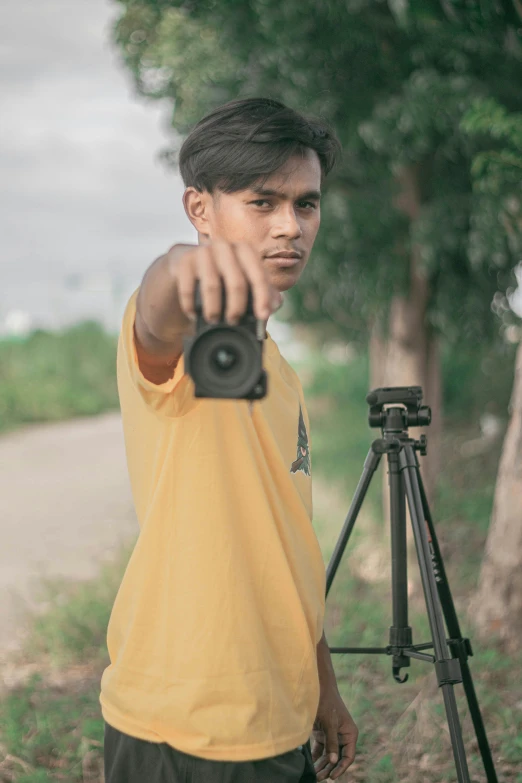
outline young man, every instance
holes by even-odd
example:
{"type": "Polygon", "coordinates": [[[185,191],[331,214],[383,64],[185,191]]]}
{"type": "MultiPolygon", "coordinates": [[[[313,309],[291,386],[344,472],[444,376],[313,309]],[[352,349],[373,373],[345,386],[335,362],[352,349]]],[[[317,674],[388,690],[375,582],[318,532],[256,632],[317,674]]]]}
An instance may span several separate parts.
{"type": "Polygon", "coordinates": [[[220,106],[196,125],[181,147],[179,165],[185,186],[184,209],[198,233],[198,245],[175,245],[149,267],[125,309],[118,348],[117,374],[129,475],[141,531],[115,600],[108,628],[109,665],[102,676],[100,701],[105,724],[105,778],[108,783],[299,783],[338,778],[354,759],[358,731],[339,694],[323,627],[325,600],[325,568],[312,523],[310,428],[301,383],[265,329],[269,315],[282,304],[282,293],[295,285],[308,261],[320,223],[320,188],[341,149],[337,138],[323,122],[307,119],[273,99],[246,99],[220,106]],[[205,319],[219,320],[223,282],[227,296],[226,319],[235,324],[246,310],[248,286],[252,287],[255,315],[265,323],[264,365],[270,382],[267,397],[250,405],[246,400],[195,399],[192,379],[184,372],[183,337],[194,332],[194,280],[200,281],[205,319]]]}

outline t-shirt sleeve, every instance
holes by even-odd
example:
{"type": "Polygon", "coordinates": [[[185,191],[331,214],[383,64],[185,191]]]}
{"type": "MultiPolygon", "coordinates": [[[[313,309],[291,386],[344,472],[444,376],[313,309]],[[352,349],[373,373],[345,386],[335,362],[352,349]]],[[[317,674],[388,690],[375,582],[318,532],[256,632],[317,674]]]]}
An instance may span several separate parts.
{"type": "Polygon", "coordinates": [[[131,296],[126,306],[123,317],[121,331],[119,336],[117,354],[117,370],[118,390],[121,399],[127,387],[131,386],[139,395],[144,404],[152,411],[159,415],[173,418],[184,415],[195,407],[201,399],[194,396],[195,388],[191,377],[185,371],[183,353],[181,356],[170,378],[165,382],[157,384],[145,377],[140,367],[137,353],[134,330],[137,297],[139,292],[139,287],[131,296]]]}

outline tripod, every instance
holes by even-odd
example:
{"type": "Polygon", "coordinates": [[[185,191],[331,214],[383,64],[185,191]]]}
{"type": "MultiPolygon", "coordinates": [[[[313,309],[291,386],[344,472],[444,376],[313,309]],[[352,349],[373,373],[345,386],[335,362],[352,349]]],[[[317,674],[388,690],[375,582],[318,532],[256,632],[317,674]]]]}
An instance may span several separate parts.
{"type": "Polygon", "coordinates": [[[371,481],[383,454],[387,455],[390,488],[393,624],[390,628],[389,645],[384,648],[358,648],[330,647],[330,653],[391,654],[393,678],[399,683],[407,682],[408,674],[401,678],[400,669],[410,666],[410,658],[434,663],[439,686],[442,691],[458,779],[459,783],[470,783],[468,767],[453,684],[463,683],[488,783],[498,782],[468,663],[468,657],[473,655],[470,640],[462,637],[452,597],[446,576],[415,452],[426,454],[428,444],[424,435],[417,441],[408,436],[408,426],[428,426],[432,418],[430,408],[422,405],[422,387],[395,387],[377,389],[369,393],[366,399],[370,406],[369,427],[381,427],[383,437],[372,443],[346,519],[326,572],[326,597],[329,590],[371,481]],[[408,504],[433,643],[412,644],[412,629],[408,624],[406,524],[406,499],[408,504]],[[435,655],[419,652],[433,647],[435,655]],[[446,639],[445,620],[449,635],[446,639]]]}

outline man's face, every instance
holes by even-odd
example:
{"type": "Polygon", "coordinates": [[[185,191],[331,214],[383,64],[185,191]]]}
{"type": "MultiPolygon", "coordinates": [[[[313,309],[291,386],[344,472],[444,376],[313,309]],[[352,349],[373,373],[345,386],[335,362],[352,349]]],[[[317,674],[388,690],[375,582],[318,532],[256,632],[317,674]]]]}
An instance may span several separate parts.
{"type": "Polygon", "coordinates": [[[320,193],[321,171],[319,159],[314,150],[306,149],[303,157],[297,155],[291,158],[260,187],[253,183],[248,189],[228,194],[216,190],[213,196],[207,192],[199,193],[193,188],[188,188],[184,197],[185,208],[200,237],[200,243],[207,243],[217,239],[233,242],[249,242],[258,252],[269,272],[272,283],[278,291],[288,290],[297,282],[309,258],[320,224],[320,193]],[[293,266],[284,266],[276,260],[268,257],[284,251],[297,251],[301,256],[293,266]]]}

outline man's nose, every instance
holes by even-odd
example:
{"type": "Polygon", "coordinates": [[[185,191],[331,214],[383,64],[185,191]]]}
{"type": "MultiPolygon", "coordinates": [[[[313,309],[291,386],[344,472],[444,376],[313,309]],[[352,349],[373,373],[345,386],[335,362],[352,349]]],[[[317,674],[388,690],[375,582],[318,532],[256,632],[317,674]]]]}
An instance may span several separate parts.
{"type": "Polygon", "coordinates": [[[299,238],[302,234],[302,229],[294,209],[291,207],[281,211],[274,225],[274,236],[287,236],[291,238],[299,238]]]}

